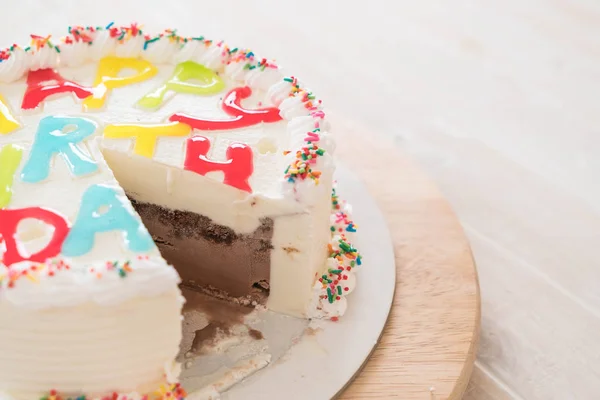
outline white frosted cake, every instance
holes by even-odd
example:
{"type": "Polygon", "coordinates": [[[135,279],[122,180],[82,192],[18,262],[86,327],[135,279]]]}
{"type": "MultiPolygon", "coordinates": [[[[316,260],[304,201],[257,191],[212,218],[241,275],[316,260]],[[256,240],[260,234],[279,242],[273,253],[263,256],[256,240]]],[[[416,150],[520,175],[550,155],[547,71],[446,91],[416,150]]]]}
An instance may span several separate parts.
{"type": "Polygon", "coordinates": [[[301,318],[337,318],[346,311],[346,298],[355,286],[353,268],[362,262],[351,242],[355,227],[333,188],[334,148],[321,102],[294,77],[286,77],[275,64],[248,51],[200,37],[182,37],[172,30],[150,36],[136,25],[121,28],[111,24],[106,27],[70,27],[68,36],[53,43],[49,37],[32,36],[30,47],[11,46],[0,54],[0,391],[17,399],[67,399],[183,399],[186,393],[177,383],[180,368],[175,361],[181,339],[182,285],[231,302],[252,306],[261,304],[273,311],[301,318]]]}

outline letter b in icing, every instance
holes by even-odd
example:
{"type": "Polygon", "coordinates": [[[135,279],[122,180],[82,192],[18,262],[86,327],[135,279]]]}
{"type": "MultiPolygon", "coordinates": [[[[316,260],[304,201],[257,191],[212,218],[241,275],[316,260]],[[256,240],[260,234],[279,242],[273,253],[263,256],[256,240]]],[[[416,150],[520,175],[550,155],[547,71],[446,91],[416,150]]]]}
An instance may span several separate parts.
{"type": "Polygon", "coordinates": [[[75,223],[62,247],[62,253],[66,256],[74,257],[86,254],[94,247],[95,237],[97,233],[119,230],[123,231],[126,244],[131,251],[138,252],[146,252],[154,248],[154,244],[148,232],[134,212],[124,194],[113,187],[101,184],[97,184],[89,187],[83,196],[80,210],[75,223]],[[106,211],[102,213],[102,207],[107,207],[106,211]]]}
{"type": "Polygon", "coordinates": [[[210,95],[219,93],[225,86],[221,78],[215,72],[204,66],[192,61],[188,61],[180,63],[176,67],[173,76],[162,86],[140,99],[138,105],[145,108],[152,109],[160,107],[164,100],[165,94],[169,91],[199,95],[210,95]]]}
{"type": "Polygon", "coordinates": [[[28,159],[21,173],[21,178],[24,182],[35,183],[42,181],[48,177],[53,156],[58,153],[62,155],[71,173],[77,176],[87,175],[98,170],[98,165],[92,158],[76,145],[95,133],[97,125],[91,120],[77,117],[67,117],[47,116],[40,121],[34,142],[28,159]],[[74,131],[64,132],[70,126],[74,127],[74,131]]]}

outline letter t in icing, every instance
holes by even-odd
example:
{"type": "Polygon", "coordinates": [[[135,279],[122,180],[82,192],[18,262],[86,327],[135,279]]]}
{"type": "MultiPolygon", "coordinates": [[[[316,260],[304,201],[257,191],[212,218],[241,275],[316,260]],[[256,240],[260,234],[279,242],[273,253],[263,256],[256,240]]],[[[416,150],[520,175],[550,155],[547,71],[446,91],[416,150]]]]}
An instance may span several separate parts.
{"type": "Polygon", "coordinates": [[[30,152],[29,157],[21,173],[22,182],[35,183],[45,180],[49,175],[51,162],[54,155],[58,153],[63,157],[71,173],[76,176],[88,175],[98,170],[98,164],[77,145],[96,131],[96,124],[91,120],[78,117],[67,117],[49,116],[42,119],[39,124],[35,139],[30,152]]]}

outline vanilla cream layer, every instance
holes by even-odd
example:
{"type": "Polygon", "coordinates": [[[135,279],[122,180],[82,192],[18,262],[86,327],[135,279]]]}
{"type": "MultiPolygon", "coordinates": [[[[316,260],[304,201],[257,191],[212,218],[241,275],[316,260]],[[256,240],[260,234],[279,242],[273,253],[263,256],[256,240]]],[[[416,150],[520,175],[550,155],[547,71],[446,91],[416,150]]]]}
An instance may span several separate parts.
{"type": "Polygon", "coordinates": [[[149,393],[165,382],[165,373],[171,373],[170,379],[176,379],[178,368],[173,362],[178,352],[181,339],[181,311],[183,299],[179,291],[174,288],[159,295],[140,296],[109,307],[88,302],[71,307],[61,307],[41,310],[25,309],[6,301],[0,302],[0,343],[4,343],[0,365],[0,387],[20,399],[36,399],[48,392],[49,388],[57,388],[64,394],[106,395],[107,391],[149,393]]]}

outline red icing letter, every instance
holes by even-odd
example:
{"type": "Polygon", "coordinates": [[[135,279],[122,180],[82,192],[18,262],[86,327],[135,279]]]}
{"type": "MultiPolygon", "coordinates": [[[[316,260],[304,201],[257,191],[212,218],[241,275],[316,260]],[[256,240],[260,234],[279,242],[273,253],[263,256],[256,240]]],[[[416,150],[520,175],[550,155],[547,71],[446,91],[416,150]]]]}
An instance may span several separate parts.
{"type": "Polygon", "coordinates": [[[13,209],[0,209],[0,240],[5,241],[6,249],[2,262],[7,266],[22,261],[44,262],[49,258],[56,256],[60,253],[62,244],[67,236],[69,229],[67,222],[63,217],[47,209],[36,207],[31,208],[13,209]],[[17,242],[16,236],[18,225],[21,221],[30,218],[36,219],[53,226],[54,230],[52,238],[46,247],[40,251],[27,257],[22,255],[19,251],[19,246],[17,242]]]}
{"type": "Polygon", "coordinates": [[[92,88],[87,88],[76,83],[65,79],[55,70],[49,68],[29,72],[27,79],[27,88],[22,103],[22,109],[35,109],[49,96],[61,93],[72,92],[80,99],[84,99],[93,94],[92,88]]]}
{"type": "Polygon", "coordinates": [[[210,161],[206,156],[210,148],[210,142],[208,138],[201,136],[195,136],[187,139],[187,148],[184,169],[195,172],[201,175],[205,175],[206,173],[219,170],[224,172],[225,176],[223,183],[251,193],[252,190],[248,183],[249,178],[253,172],[253,156],[252,149],[248,146],[244,144],[238,143],[231,144],[227,149],[226,154],[228,161],[222,162],[210,161]]]}
{"type": "Polygon", "coordinates": [[[205,119],[178,113],[171,116],[170,120],[184,123],[198,130],[223,130],[241,128],[258,124],[262,122],[269,123],[280,121],[282,119],[279,113],[279,109],[275,107],[260,108],[251,110],[241,107],[241,100],[247,98],[251,95],[252,91],[249,87],[233,88],[225,97],[222,104],[223,110],[229,115],[235,117],[234,119],[225,120],[205,119]]]}

